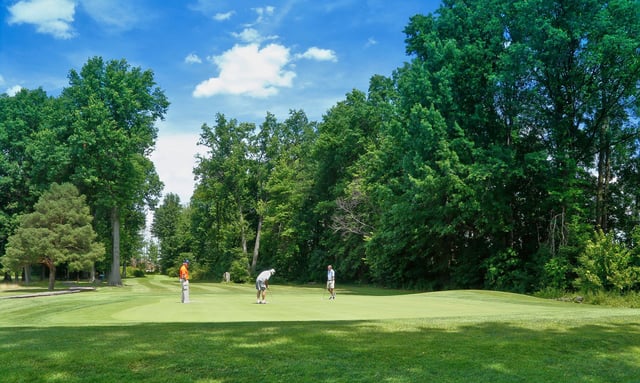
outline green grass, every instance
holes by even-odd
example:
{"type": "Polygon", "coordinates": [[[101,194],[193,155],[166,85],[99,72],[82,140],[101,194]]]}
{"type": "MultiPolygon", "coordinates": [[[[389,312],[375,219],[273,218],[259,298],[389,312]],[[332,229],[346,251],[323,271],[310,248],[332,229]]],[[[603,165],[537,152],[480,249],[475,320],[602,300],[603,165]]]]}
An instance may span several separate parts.
{"type": "Polygon", "coordinates": [[[433,293],[414,293],[368,288],[338,286],[337,301],[327,300],[322,286],[273,286],[268,305],[256,305],[253,286],[210,283],[192,283],[191,304],[180,304],[178,280],[157,276],[126,280],[123,288],[100,287],[94,292],[21,299],[1,299],[24,292],[21,288],[0,290],[0,381],[9,382],[348,382],[640,382],[640,310],[567,303],[514,294],[480,291],[453,291],[433,293]]]}

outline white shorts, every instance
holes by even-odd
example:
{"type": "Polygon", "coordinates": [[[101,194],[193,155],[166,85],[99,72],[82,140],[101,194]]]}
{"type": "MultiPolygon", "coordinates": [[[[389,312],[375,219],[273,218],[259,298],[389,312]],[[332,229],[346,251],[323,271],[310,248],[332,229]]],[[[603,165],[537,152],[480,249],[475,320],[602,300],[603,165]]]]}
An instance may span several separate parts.
{"type": "Polygon", "coordinates": [[[327,289],[334,289],[335,287],[335,281],[327,281],[327,289]]]}

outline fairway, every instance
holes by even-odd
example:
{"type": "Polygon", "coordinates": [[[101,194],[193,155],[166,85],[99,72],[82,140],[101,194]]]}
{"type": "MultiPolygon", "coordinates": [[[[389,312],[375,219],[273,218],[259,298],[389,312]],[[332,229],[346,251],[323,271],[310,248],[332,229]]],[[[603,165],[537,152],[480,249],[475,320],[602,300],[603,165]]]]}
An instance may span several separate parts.
{"type": "MultiPolygon", "coordinates": [[[[486,291],[454,291],[423,293],[398,292],[363,288],[339,288],[337,300],[328,300],[323,285],[308,287],[271,285],[267,305],[255,304],[255,288],[251,285],[212,283],[191,283],[191,304],[180,304],[180,287],[178,281],[164,276],[147,276],[149,277],[125,280],[124,287],[100,287],[95,291],[64,295],[19,299],[0,299],[0,326],[58,326],[83,324],[98,325],[156,323],[286,321],[313,321],[415,319],[470,321],[499,321],[538,318],[552,319],[613,317],[621,315],[640,314],[640,310],[615,309],[553,301],[515,294],[486,291]]],[[[16,292],[3,291],[0,297],[15,296],[16,292]]]]}
{"type": "Polygon", "coordinates": [[[0,289],[0,381],[5,382],[184,382],[213,383],[252,382],[505,382],[573,382],[578,383],[639,382],[640,371],[640,310],[611,308],[548,300],[515,294],[486,291],[454,291],[421,293],[360,287],[337,286],[337,300],[328,300],[323,285],[293,286],[273,284],[266,305],[255,304],[255,288],[251,285],[212,283],[191,283],[191,304],[181,304],[178,280],[163,276],[149,276],[144,278],[126,279],[123,287],[98,287],[95,291],[31,298],[9,298],[38,289],[8,288],[0,289]]]}

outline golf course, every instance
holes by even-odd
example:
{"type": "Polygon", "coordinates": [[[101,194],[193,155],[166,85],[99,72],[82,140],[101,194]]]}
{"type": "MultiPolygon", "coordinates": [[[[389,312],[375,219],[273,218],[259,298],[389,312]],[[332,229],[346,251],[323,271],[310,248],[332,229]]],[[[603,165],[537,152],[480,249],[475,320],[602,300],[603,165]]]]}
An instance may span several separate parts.
{"type": "Polygon", "coordinates": [[[43,288],[5,285],[0,291],[0,382],[416,382],[640,382],[640,310],[597,306],[551,300],[516,294],[486,291],[455,291],[420,293],[355,286],[337,286],[337,300],[329,300],[322,285],[272,285],[267,296],[268,305],[255,304],[255,287],[249,284],[191,283],[191,303],[181,305],[179,281],[165,276],[148,276],[144,278],[126,279],[123,287],[98,286],[96,290],[56,295],[37,295],[46,292],[43,288]]]}

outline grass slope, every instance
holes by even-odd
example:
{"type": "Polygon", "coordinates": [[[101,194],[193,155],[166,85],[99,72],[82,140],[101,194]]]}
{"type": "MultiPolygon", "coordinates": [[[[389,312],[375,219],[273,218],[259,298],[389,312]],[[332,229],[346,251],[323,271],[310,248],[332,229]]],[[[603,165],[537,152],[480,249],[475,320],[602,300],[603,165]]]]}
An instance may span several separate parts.
{"type": "MultiPolygon", "coordinates": [[[[266,305],[255,304],[255,289],[248,285],[192,283],[190,304],[179,304],[179,286],[177,280],[158,276],[126,280],[123,288],[100,288],[96,291],[28,299],[0,299],[0,381],[7,382],[420,382],[640,382],[640,310],[609,308],[551,301],[515,294],[481,291],[454,291],[419,294],[367,288],[339,288],[336,301],[328,301],[322,287],[273,286],[266,305]]],[[[18,294],[21,290],[0,291],[0,298],[18,294]]]]}

